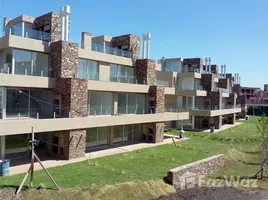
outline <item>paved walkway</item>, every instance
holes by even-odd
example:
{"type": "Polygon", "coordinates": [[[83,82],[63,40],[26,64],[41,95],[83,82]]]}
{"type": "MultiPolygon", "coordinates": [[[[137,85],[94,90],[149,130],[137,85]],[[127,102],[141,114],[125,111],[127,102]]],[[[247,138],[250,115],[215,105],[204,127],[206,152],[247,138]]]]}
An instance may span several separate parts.
{"type": "MultiPolygon", "coordinates": [[[[228,124],[222,125],[221,129],[216,129],[215,128],[214,133],[220,132],[224,130],[226,130],[239,125],[244,124],[241,122],[237,122],[234,124],[228,124]]],[[[206,130],[202,131],[204,132],[210,132],[210,129],[206,130]]]]}
{"type": "MultiPolygon", "coordinates": [[[[124,153],[129,152],[140,149],[148,148],[162,145],[167,144],[173,143],[173,142],[172,138],[168,138],[163,141],[164,142],[158,143],[139,143],[126,146],[111,148],[94,152],[86,153],[85,157],[78,158],[70,160],[54,160],[57,158],[49,156],[44,156],[40,158],[42,160],[42,164],[47,168],[59,166],[64,166],[62,165],[68,164],[75,163],[87,160],[106,156],[124,153]]],[[[10,175],[13,175],[22,173],[26,173],[30,166],[29,159],[29,158],[26,159],[16,160],[17,163],[25,163],[23,164],[19,164],[15,166],[10,167],[10,175]]],[[[42,169],[40,165],[40,164],[35,162],[34,166],[35,170],[39,170],[42,169]]],[[[181,141],[187,139],[187,138],[182,139],[178,139],[175,137],[174,139],[176,142],[181,141]]]]}

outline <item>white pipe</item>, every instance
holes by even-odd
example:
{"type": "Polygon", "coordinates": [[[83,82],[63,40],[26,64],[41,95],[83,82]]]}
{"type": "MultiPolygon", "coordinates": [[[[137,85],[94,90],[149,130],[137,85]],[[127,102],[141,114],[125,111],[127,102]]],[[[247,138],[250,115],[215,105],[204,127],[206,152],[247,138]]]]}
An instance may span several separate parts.
{"type": "Polygon", "coordinates": [[[65,32],[64,34],[65,26],[65,20],[64,11],[64,7],[61,7],[60,11],[61,21],[61,40],[64,40],[64,38],[65,32]]]}
{"type": "Polygon", "coordinates": [[[150,55],[150,45],[151,33],[147,33],[147,59],[149,59],[150,55]]]}
{"type": "Polygon", "coordinates": [[[239,72],[237,75],[237,84],[239,84],[239,72]]]}
{"type": "Polygon", "coordinates": [[[241,77],[239,77],[239,84],[241,84],[241,77]]]}
{"type": "Polygon", "coordinates": [[[209,61],[208,72],[211,73],[211,57],[209,57],[208,60],[209,61]]]}
{"type": "Polygon", "coordinates": [[[224,77],[223,76],[223,65],[221,65],[221,69],[220,78],[224,77]]]}
{"type": "Polygon", "coordinates": [[[142,38],[143,40],[142,56],[142,58],[145,59],[145,49],[146,41],[145,43],[146,37],[146,36],[144,33],[142,38]]]}
{"type": "Polygon", "coordinates": [[[226,78],[226,65],[224,65],[224,78],[226,78]]]}
{"type": "Polygon", "coordinates": [[[207,64],[208,60],[209,59],[205,58],[205,73],[207,73],[207,64]]]}
{"type": "Polygon", "coordinates": [[[65,38],[64,36],[65,41],[69,41],[69,30],[68,32],[69,28],[69,14],[66,14],[65,19],[65,38]]]}

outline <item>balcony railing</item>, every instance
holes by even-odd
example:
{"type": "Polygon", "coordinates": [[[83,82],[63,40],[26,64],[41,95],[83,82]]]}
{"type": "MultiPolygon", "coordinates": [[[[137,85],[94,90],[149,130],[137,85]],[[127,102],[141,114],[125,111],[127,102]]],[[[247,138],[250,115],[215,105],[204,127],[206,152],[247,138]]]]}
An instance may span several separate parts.
{"type": "Polygon", "coordinates": [[[28,28],[25,28],[23,32],[22,26],[15,25],[11,27],[6,29],[5,34],[6,35],[10,34],[13,35],[29,38],[45,41],[50,42],[50,33],[49,33],[42,31],[32,29],[28,28]]]}
{"type": "Polygon", "coordinates": [[[186,108],[186,106],[178,106],[169,105],[165,106],[165,112],[177,112],[175,113],[180,112],[185,112],[189,110],[189,109],[186,108]]]}
{"type": "Polygon", "coordinates": [[[205,90],[203,86],[187,87],[189,88],[182,86],[176,86],[176,89],[179,90],[205,90]]]}
{"type": "Polygon", "coordinates": [[[223,88],[215,87],[213,91],[222,92],[227,93],[231,93],[232,92],[231,89],[229,89],[223,88]]]}
{"type": "Polygon", "coordinates": [[[111,82],[125,83],[134,84],[140,84],[145,85],[147,84],[146,79],[142,78],[138,78],[134,76],[111,76],[110,79],[111,82]]]}
{"type": "Polygon", "coordinates": [[[156,80],[157,86],[171,87],[170,86],[168,81],[156,80]]]}
{"type": "Polygon", "coordinates": [[[103,44],[96,43],[92,43],[92,45],[91,50],[93,51],[100,52],[113,55],[124,57],[131,58],[132,56],[131,52],[124,50],[120,49],[107,46],[106,46],[103,44]]]}
{"type": "Polygon", "coordinates": [[[193,72],[200,73],[200,69],[198,68],[193,68],[183,67],[182,70],[182,72],[193,72]]]}
{"type": "Polygon", "coordinates": [[[48,67],[46,68],[48,69],[40,70],[36,71],[34,67],[33,69],[30,65],[29,68],[21,69],[18,67],[17,66],[17,70],[13,69],[11,63],[4,63],[6,64],[0,65],[0,73],[7,74],[13,74],[22,75],[33,76],[50,77],[55,77],[55,73],[53,69],[48,67]]]}

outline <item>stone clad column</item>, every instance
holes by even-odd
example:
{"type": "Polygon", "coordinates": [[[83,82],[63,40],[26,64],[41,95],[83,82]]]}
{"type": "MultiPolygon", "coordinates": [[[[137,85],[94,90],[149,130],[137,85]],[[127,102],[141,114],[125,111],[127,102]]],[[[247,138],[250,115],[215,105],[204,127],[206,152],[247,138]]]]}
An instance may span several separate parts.
{"type": "MultiPolygon", "coordinates": [[[[142,84],[144,80],[150,86],[149,89],[147,96],[147,104],[151,110],[152,109],[153,109],[153,113],[165,113],[165,87],[158,87],[156,84],[156,78],[155,61],[154,61],[150,59],[139,59],[137,60],[136,61],[136,76],[137,78],[139,83],[142,84]]],[[[164,123],[155,123],[151,122],[153,123],[144,124],[143,131],[144,137],[146,141],[153,142],[155,143],[162,142],[164,138],[164,123]]]]}
{"type": "MultiPolygon", "coordinates": [[[[70,118],[84,117],[88,116],[87,108],[88,98],[88,80],[85,79],[75,78],[77,73],[78,67],[78,46],[77,44],[65,41],[59,41],[51,43],[51,66],[55,73],[56,77],[56,87],[53,92],[58,96],[60,96],[61,101],[60,103],[60,107],[65,109],[60,109],[60,115],[65,118],[72,117],[70,118]]],[[[59,137],[59,149],[57,155],[64,158],[71,159],[79,157],[83,157],[85,155],[86,137],[86,130],[71,130],[65,131],[54,132],[50,134],[51,141],[53,141],[53,137],[59,137]]]]}

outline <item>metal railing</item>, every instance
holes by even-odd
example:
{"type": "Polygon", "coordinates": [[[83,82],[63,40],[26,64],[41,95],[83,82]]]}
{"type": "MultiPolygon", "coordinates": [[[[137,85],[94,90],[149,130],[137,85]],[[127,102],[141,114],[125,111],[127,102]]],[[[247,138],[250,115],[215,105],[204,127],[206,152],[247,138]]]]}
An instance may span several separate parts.
{"type": "MultiPolygon", "coordinates": [[[[33,68],[30,66],[29,68],[21,69],[16,70],[16,67],[13,71],[12,64],[10,63],[6,63],[2,65],[0,65],[0,73],[7,74],[13,74],[22,75],[33,76],[50,77],[55,77],[55,73],[53,69],[52,68],[48,68],[45,70],[41,70],[35,71],[35,68],[33,68]]],[[[18,66],[17,68],[19,68],[18,66]]]]}
{"type": "Polygon", "coordinates": [[[110,76],[110,81],[113,82],[124,83],[135,84],[139,84],[146,85],[147,83],[145,78],[138,78],[134,76],[110,76]]]}
{"type": "Polygon", "coordinates": [[[157,86],[171,87],[170,86],[169,81],[157,80],[156,79],[157,86]]]}
{"type": "Polygon", "coordinates": [[[106,46],[103,44],[96,43],[92,43],[91,50],[93,51],[100,52],[113,55],[124,57],[131,58],[132,56],[131,52],[124,50],[120,49],[107,46],[106,46]]]}
{"type": "Polygon", "coordinates": [[[22,26],[14,25],[7,29],[6,28],[5,35],[12,34],[10,35],[14,35],[28,38],[35,39],[50,42],[50,33],[49,33],[42,31],[37,30],[28,28],[24,28],[24,30],[23,32],[22,26]]]}
{"type": "Polygon", "coordinates": [[[182,72],[193,72],[200,73],[200,69],[198,68],[194,68],[190,67],[192,68],[184,67],[182,68],[182,72]]]}

